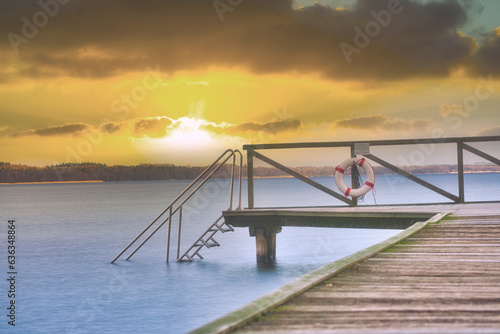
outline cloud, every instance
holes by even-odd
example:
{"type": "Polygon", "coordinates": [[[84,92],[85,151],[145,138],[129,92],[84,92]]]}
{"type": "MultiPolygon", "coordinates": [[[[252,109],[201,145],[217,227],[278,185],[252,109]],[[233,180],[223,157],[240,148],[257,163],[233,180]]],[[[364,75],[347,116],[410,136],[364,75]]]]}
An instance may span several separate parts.
{"type": "Polygon", "coordinates": [[[474,59],[477,70],[483,73],[500,73],[500,64],[499,60],[500,56],[500,27],[499,27],[491,33],[489,37],[478,51],[474,59]]]}
{"type": "Polygon", "coordinates": [[[483,129],[476,134],[479,136],[500,136],[500,126],[494,126],[492,127],[491,127],[483,129]]]}
{"type": "Polygon", "coordinates": [[[343,128],[362,129],[379,129],[391,131],[402,131],[415,130],[422,131],[428,129],[431,125],[431,121],[423,119],[414,119],[407,121],[398,118],[390,119],[389,117],[382,115],[370,115],[372,116],[367,116],[348,119],[340,120],[334,123],[335,126],[343,128]]]}
{"type": "Polygon", "coordinates": [[[286,131],[298,129],[302,124],[300,120],[296,119],[291,120],[286,120],[272,121],[263,123],[251,122],[231,126],[226,128],[225,131],[228,133],[240,133],[249,131],[250,132],[263,132],[270,133],[274,134],[286,131]]]}
{"type": "Polygon", "coordinates": [[[15,137],[26,136],[31,136],[33,135],[45,137],[56,136],[75,135],[79,135],[84,132],[90,130],[93,126],[79,122],[75,123],[67,123],[60,125],[51,125],[46,128],[38,129],[31,129],[13,133],[11,136],[15,137]]]}
{"type": "Polygon", "coordinates": [[[186,82],[187,85],[192,86],[201,85],[205,86],[209,86],[209,82],[205,81],[199,81],[197,82],[186,82]]]}
{"type": "Polygon", "coordinates": [[[9,126],[1,126],[0,129],[0,135],[6,134],[7,132],[10,128],[9,126]]]}
{"type": "Polygon", "coordinates": [[[114,133],[120,130],[123,126],[123,124],[119,123],[110,122],[106,122],[106,123],[101,124],[100,129],[102,132],[107,133],[114,133]]]}
{"type": "Polygon", "coordinates": [[[146,118],[135,121],[134,126],[134,131],[136,135],[146,135],[150,137],[161,137],[165,136],[167,126],[171,125],[172,121],[166,117],[153,117],[149,118],[146,118]]]}
{"type": "Polygon", "coordinates": [[[467,111],[463,105],[457,104],[442,104],[440,110],[440,114],[441,118],[447,120],[452,118],[456,116],[464,117],[468,117],[469,116],[469,112],[467,111]]]}
{"type": "MultiPolygon", "coordinates": [[[[341,10],[318,5],[294,9],[291,0],[259,0],[245,1],[223,14],[224,22],[220,21],[212,0],[170,1],[145,0],[140,2],[129,0],[74,0],[60,7],[59,13],[32,38],[16,46],[19,50],[18,59],[8,38],[0,39],[0,53],[8,64],[24,64],[12,73],[3,74],[1,80],[22,77],[36,78],[69,76],[87,78],[102,78],[133,71],[143,71],[147,66],[158,65],[168,73],[214,67],[240,68],[259,74],[292,72],[303,73],[317,73],[327,78],[338,80],[390,80],[426,76],[446,76],[455,68],[473,61],[480,62],[492,70],[499,71],[493,56],[498,55],[497,38],[493,38],[471,59],[473,41],[471,37],[458,33],[458,29],[467,22],[469,6],[462,7],[456,0],[421,2],[400,0],[401,13],[392,15],[385,26],[380,25],[380,32],[371,37],[368,45],[358,48],[360,52],[352,55],[352,62],[348,64],[340,46],[342,42],[355,46],[356,27],[364,31],[368,23],[378,24],[373,14],[378,15],[387,9],[387,1],[359,0],[354,6],[341,10]]],[[[13,33],[22,38],[23,16],[30,18],[40,9],[38,2],[23,2],[22,7],[11,0],[0,12],[0,30],[13,33]]]]}

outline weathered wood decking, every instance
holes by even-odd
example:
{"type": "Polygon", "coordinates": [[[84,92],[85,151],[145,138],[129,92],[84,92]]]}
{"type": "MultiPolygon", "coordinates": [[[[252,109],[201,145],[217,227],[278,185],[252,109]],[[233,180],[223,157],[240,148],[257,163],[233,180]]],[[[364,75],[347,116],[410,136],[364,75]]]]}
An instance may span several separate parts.
{"type": "MultiPolygon", "coordinates": [[[[200,328],[192,333],[256,333],[500,333],[500,203],[484,203],[480,204],[457,204],[428,207],[394,207],[386,210],[413,212],[448,212],[453,214],[440,221],[443,215],[439,215],[424,223],[417,223],[391,239],[328,265],[302,277],[230,314],[200,328]]],[[[357,212],[373,209],[345,208],[357,212]]]]}
{"type": "Polygon", "coordinates": [[[431,224],[405,241],[324,281],[242,328],[236,333],[256,333],[261,332],[284,333],[316,333],[320,332],[337,333],[500,333],[500,215],[488,216],[455,216],[436,224],[431,224]]]}

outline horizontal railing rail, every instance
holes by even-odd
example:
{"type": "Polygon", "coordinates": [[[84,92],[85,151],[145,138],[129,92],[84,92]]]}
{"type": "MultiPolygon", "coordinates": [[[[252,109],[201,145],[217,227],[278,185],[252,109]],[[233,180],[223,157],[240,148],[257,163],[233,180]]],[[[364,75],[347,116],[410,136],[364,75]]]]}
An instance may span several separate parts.
{"type": "Polygon", "coordinates": [[[438,138],[408,139],[380,140],[369,140],[347,141],[325,142],[313,142],[291,143],[252,144],[243,145],[243,150],[250,150],[281,149],[304,148],[317,148],[340,147],[348,147],[357,144],[367,143],[371,146],[385,146],[404,145],[427,144],[463,143],[470,142],[483,142],[500,141],[500,136],[480,136],[476,137],[460,137],[438,138]]]}
{"type": "MultiPolygon", "coordinates": [[[[390,170],[439,194],[456,203],[465,203],[464,176],[464,164],[463,151],[465,150],[491,162],[500,166],[500,159],[492,156],[472,146],[467,143],[490,142],[500,142],[500,136],[479,136],[474,137],[429,138],[419,139],[376,140],[356,141],[320,142],[285,143],[260,144],[244,145],[243,149],[247,151],[248,202],[248,208],[253,209],[255,204],[254,199],[254,186],[253,173],[254,157],[314,187],[351,206],[357,206],[357,199],[349,199],[337,192],[316,182],[305,176],[256,151],[261,150],[292,149],[331,148],[350,148],[351,157],[355,157],[361,155],[390,170]],[[457,156],[458,196],[453,194],[414,175],[369,152],[369,147],[380,146],[394,146],[411,145],[434,144],[451,144],[456,144],[457,156]]],[[[355,188],[355,180],[358,175],[357,168],[352,168],[352,187],[355,188]]]]}

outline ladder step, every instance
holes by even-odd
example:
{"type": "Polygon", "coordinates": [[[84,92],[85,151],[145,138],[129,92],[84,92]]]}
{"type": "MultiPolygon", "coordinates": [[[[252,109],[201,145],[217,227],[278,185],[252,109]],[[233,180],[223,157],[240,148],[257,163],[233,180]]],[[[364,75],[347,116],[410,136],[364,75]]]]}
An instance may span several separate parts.
{"type": "Polygon", "coordinates": [[[210,248],[210,245],[208,244],[208,240],[206,241],[200,238],[199,241],[203,243],[203,245],[207,247],[208,248],[210,248]]]}
{"type": "Polygon", "coordinates": [[[219,218],[216,222],[211,225],[208,230],[205,231],[191,247],[178,261],[183,261],[184,257],[186,257],[191,261],[195,261],[193,257],[197,256],[201,259],[204,259],[202,255],[198,253],[203,247],[211,248],[212,247],[220,247],[220,243],[216,241],[213,237],[219,231],[223,233],[228,232],[234,232],[234,228],[228,224],[224,221],[220,224],[216,223],[221,219],[219,218]],[[187,254],[191,252],[191,256],[187,254]]]}
{"type": "Polygon", "coordinates": [[[221,245],[212,237],[211,237],[205,241],[207,241],[207,244],[211,239],[212,243],[209,245],[212,247],[217,246],[215,247],[219,247],[221,245]]]}
{"type": "Polygon", "coordinates": [[[222,231],[223,233],[228,232],[234,232],[234,228],[230,225],[229,225],[224,222],[224,224],[222,224],[221,229],[222,227],[222,231]],[[228,227],[224,229],[224,226],[228,227]]]}
{"type": "Polygon", "coordinates": [[[194,261],[191,256],[190,257],[187,253],[185,254],[180,258],[176,261],[180,262],[183,261],[188,261],[192,262],[194,261]],[[185,259],[186,258],[188,259],[185,259]]]}
{"type": "MultiPolygon", "coordinates": [[[[217,228],[216,231],[222,231],[223,232],[222,226],[219,226],[216,222],[213,226],[217,228]]],[[[213,230],[215,230],[214,228],[213,230]]]]}

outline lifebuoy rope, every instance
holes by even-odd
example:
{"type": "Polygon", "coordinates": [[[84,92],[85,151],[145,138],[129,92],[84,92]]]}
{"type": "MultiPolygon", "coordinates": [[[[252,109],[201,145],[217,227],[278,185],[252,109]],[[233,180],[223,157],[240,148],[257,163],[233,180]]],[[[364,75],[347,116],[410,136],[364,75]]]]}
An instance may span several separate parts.
{"type": "MultiPolygon", "coordinates": [[[[367,172],[368,180],[364,184],[370,189],[374,191],[374,186],[375,176],[373,172],[373,168],[371,166],[364,158],[359,159],[353,158],[346,160],[339,165],[335,166],[335,174],[338,172],[343,175],[349,168],[353,168],[353,166],[358,166],[362,168],[366,171],[371,170],[371,176],[369,176],[367,172]],[[366,161],[368,167],[364,166],[366,161]]],[[[354,180],[355,185],[356,183],[355,194],[352,188],[348,187],[342,180],[342,176],[339,180],[335,175],[337,185],[346,197],[350,195],[354,197],[358,198],[362,200],[364,196],[368,190],[365,190],[360,193],[359,194],[359,190],[363,181],[359,172],[358,174],[358,178],[354,180]]]]}

